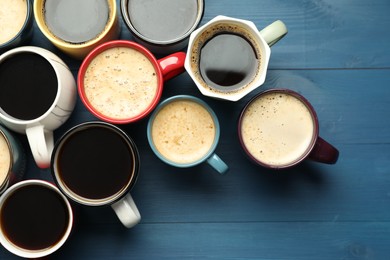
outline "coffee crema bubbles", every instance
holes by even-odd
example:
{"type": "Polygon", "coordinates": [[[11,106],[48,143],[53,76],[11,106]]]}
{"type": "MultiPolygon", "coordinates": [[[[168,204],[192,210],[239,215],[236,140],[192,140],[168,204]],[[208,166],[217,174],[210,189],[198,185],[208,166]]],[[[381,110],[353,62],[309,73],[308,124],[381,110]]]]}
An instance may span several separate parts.
{"type": "Polygon", "coordinates": [[[0,0],[0,45],[5,43],[9,41],[15,37],[19,33],[23,26],[27,18],[27,0],[0,0]]]}
{"type": "Polygon", "coordinates": [[[96,56],[87,67],[84,78],[84,91],[88,101],[94,109],[103,115],[115,119],[127,119],[137,116],[149,108],[156,96],[158,85],[158,77],[155,67],[145,55],[139,51],[128,47],[114,47],[106,50],[96,56]]]}
{"type": "Polygon", "coordinates": [[[171,161],[180,164],[193,163],[203,158],[210,150],[214,142],[216,134],[216,129],[214,120],[206,108],[196,102],[189,100],[175,100],[165,105],[157,114],[153,121],[151,134],[153,142],[157,150],[162,156],[171,161]]]}
{"type": "Polygon", "coordinates": [[[315,125],[313,116],[305,104],[295,96],[283,93],[267,93],[258,97],[249,104],[242,116],[241,129],[242,140],[249,153],[257,160],[268,165],[281,166],[288,165],[300,159],[308,150],[313,141],[315,134],[315,125]]]}

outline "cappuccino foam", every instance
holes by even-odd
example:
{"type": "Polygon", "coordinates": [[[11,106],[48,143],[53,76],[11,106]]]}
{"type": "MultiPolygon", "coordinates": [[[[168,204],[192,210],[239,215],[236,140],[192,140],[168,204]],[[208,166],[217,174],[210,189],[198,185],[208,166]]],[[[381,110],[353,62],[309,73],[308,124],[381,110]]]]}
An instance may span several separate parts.
{"type": "Polygon", "coordinates": [[[158,87],[158,80],[156,71],[150,60],[144,55],[138,51],[131,48],[123,47],[116,47],[104,51],[95,57],[89,65],[86,71],[84,79],[84,89],[86,97],[91,105],[100,113],[108,117],[121,120],[135,117],[139,115],[149,108],[155,98],[158,87]]]}
{"type": "Polygon", "coordinates": [[[4,136],[0,132],[0,186],[2,185],[8,174],[11,162],[11,157],[9,147],[7,142],[4,136]]]}
{"type": "Polygon", "coordinates": [[[26,0],[0,0],[0,44],[6,43],[17,35],[22,28],[26,20],[27,16],[27,5],[26,0]]]}
{"type": "Polygon", "coordinates": [[[305,153],[312,142],[315,132],[314,121],[312,115],[306,105],[297,98],[291,95],[282,93],[269,93],[264,95],[260,96],[249,105],[243,115],[241,130],[242,138],[245,146],[251,155],[264,164],[276,166],[284,166],[296,161],[305,153]]]}
{"type": "Polygon", "coordinates": [[[193,101],[187,100],[178,100],[165,105],[157,114],[152,125],[152,139],[155,146],[159,153],[169,160],[179,164],[192,163],[202,159],[210,150],[214,142],[216,131],[213,118],[207,110],[201,105],[193,101]]]}

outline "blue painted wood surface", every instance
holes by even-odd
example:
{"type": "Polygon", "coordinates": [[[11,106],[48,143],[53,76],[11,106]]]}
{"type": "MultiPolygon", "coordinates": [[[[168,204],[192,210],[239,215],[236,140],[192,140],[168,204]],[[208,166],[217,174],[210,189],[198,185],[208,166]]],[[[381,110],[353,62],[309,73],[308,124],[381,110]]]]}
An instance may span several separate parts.
{"type": "MultiPolygon", "coordinates": [[[[264,85],[237,103],[224,102],[203,97],[185,73],[166,83],[163,98],[178,94],[190,94],[201,98],[210,104],[219,117],[221,126],[221,140],[216,151],[231,168],[226,176],[217,175],[207,164],[188,169],[176,169],[161,162],[150,150],[146,137],[146,120],[121,127],[134,138],[141,152],[142,165],[139,180],[132,193],[142,215],[142,222],[131,230],[123,228],[110,208],[78,208],[76,225],[73,234],[64,247],[53,255],[52,259],[308,259],[390,259],[390,30],[390,0],[293,0],[206,0],[206,9],[202,24],[220,14],[251,20],[260,28],[279,18],[287,24],[290,33],[273,47],[269,71],[264,85]],[[238,143],[236,126],[239,113],[246,102],[256,93],[273,87],[294,89],[304,95],[316,109],[320,122],[320,135],[341,150],[337,165],[323,165],[311,162],[306,162],[292,169],[278,172],[270,171],[252,164],[244,155],[238,143]]],[[[35,34],[31,44],[49,49],[64,59],[76,76],[80,63],[59,52],[48,42],[34,24],[35,34]]],[[[73,125],[95,119],[78,100],[75,111],[67,123],[55,132],[56,139],[73,125]]],[[[29,151],[27,178],[50,179],[50,171],[36,168],[29,151]]],[[[0,246],[0,259],[16,258],[0,246]]],[[[122,39],[133,39],[122,22],[122,39]]],[[[17,135],[17,136],[27,148],[26,136],[17,135]]]]}

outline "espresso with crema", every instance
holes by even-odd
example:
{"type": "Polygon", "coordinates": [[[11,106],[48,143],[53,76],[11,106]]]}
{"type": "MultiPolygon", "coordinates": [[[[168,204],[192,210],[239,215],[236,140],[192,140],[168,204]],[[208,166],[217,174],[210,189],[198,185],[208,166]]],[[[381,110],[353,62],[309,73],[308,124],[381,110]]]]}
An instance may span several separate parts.
{"type": "Polygon", "coordinates": [[[315,134],[315,125],[313,117],[307,106],[295,96],[284,93],[271,93],[261,95],[252,102],[249,105],[243,114],[241,125],[241,134],[244,145],[250,154],[256,159],[266,165],[279,166],[284,166],[299,160],[308,150],[313,141],[315,134]]]}
{"type": "Polygon", "coordinates": [[[9,148],[8,143],[2,133],[0,133],[0,188],[7,177],[8,173],[10,169],[11,159],[10,149],[9,148]]]}
{"type": "Polygon", "coordinates": [[[180,164],[193,163],[203,158],[210,150],[214,142],[216,134],[216,128],[213,118],[206,108],[196,102],[188,100],[176,100],[164,106],[157,114],[152,123],[152,139],[155,146],[159,153],[168,160],[180,164]]]}
{"type": "Polygon", "coordinates": [[[235,94],[249,87],[260,75],[259,73],[261,65],[261,49],[254,35],[247,29],[234,24],[226,23],[219,23],[208,28],[195,38],[188,55],[191,55],[191,69],[194,75],[204,88],[216,93],[224,95],[235,94]]]}
{"type": "Polygon", "coordinates": [[[0,0],[0,44],[4,44],[12,39],[19,33],[23,26],[27,18],[27,0],[0,0]]]}
{"type": "Polygon", "coordinates": [[[85,73],[84,80],[84,89],[85,95],[89,103],[99,113],[109,118],[121,120],[136,117],[148,109],[156,96],[158,85],[158,78],[155,67],[147,57],[142,53],[134,49],[126,47],[115,47],[106,50],[96,56],[89,65],[85,73]]]}

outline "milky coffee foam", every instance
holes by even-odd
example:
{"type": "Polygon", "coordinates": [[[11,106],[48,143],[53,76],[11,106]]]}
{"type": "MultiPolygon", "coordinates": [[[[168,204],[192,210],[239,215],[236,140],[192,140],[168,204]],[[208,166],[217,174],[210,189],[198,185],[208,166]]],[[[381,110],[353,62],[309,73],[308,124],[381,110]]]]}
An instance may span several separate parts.
{"type": "Polygon", "coordinates": [[[294,96],[282,93],[269,93],[259,97],[248,106],[243,116],[241,129],[243,142],[248,151],[259,161],[269,165],[280,166],[287,165],[299,159],[305,153],[312,142],[315,132],[313,119],[311,113],[304,103],[294,96]]]}
{"type": "Polygon", "coordinates": [[[27,16],[27,5],[26,0],[0,0],[0,44],[6,43],[10,40],[15,37],[22,28],[26,20],[27,16]]]}
{"type": "Polygon", "coordinates": [[[102,52],[93,59],[87,68],[84,79],[84,86],[85,94],[90,104],[100,113],[108,117],[119,120],[132,118],[144,112],[150,105],[153,101],[157,93],[158,81],[155,68],[148,58],[138,51],[127,47],[115,47],[102,52]]]}
{"type": "Polygon", "coordinates": [[[11,157],[9,147],[7,142],[5,138],[1,132],[0,134],[0,186],[2,185],[8,174],[11,162],[11,157]]]}
{"type": "Polygon", "coordinates": [[[214,142],[216,131],[213,118],[207,110],[201,105],[193,101],[187,100],[177,100],[165,105],[157,114],[152,124],[152,140],[157,150],[167,159],[176,163],[182,164],[195,162],[203,158],[210,150],[214,142]]]}

